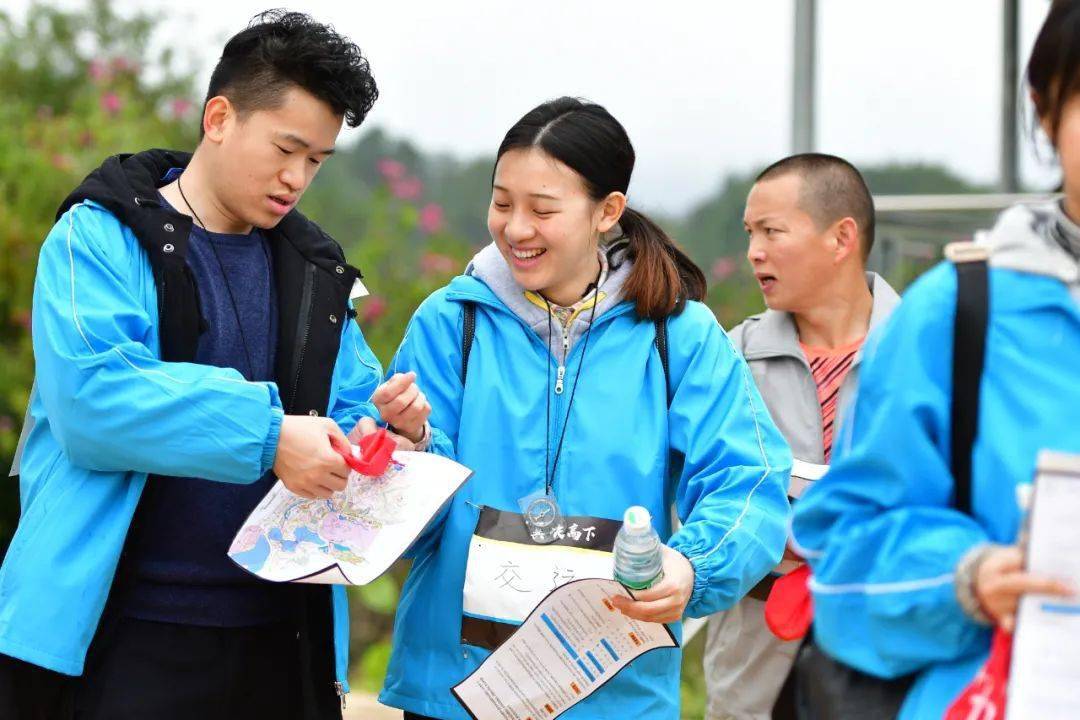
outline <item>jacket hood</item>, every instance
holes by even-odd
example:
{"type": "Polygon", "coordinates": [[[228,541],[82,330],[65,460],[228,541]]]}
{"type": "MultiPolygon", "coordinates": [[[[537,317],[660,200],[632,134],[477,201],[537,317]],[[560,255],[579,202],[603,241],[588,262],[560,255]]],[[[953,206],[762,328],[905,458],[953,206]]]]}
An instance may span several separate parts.
{"type": "MultiPolygon", "coordinates": [[[[90,201],[102,206],[132,230],[150,254],[159,254],[165,241],[172,244],[178,257],[185,258],[192,219],[162,204],[158,197],[158,188],[165,184],[165,176],[171,169],[188,167],[192,153],[163,149],[153,149],[133,154],[122,154],[109,157],[97,169],[93,170],[63,202],[57,212],[57,219],[79,202],[90,201]],[[166,235],[160,232],[166,220],[170,226],[166,235]]],[[[333,272],[338,264],[346,267],[344,254],[339,245],[316,224],[294,209],[273,228],[265,231],[269,236],[280,235],[286,238],[303,257],[333,272]]],[[[354,270],[350,268],[346,275],[350,281],[354,270]]]]}
{"type": "MultiPolygon", "coordinates": [[[[481,250],[466,267],[465,275],[473,277],[487,286],[504,305],[542,338],[547,338],[553,348],[555,344],[555,338],[548,338],[549,316],[548,311],[529,298],[526,289],[517,283],[508,265],[493,241],[481,250]]],[[[595,320],[624,301],[623,289],[634,265],[627,255],[628,241],[621,239],[601,245],[600,252],[604,253],[608,263],[608,272],[599,289],[599,300],[595,310],[595,320]]],[[[590,318],[593,314],[591,308],[577,313],[570,322],[569,334],[571,346],[588,329],[590,318]]]]}
{"type": "Polygon", "coordinates": [[[1046,202],[1016,205],[1002,213],[993,228],[976,234],[975,242],[989,246],[991,266],[1055,278],[1074,286],[1080,283],[1080,269],[1076,260],[1080,245],[1080,227],[1065,215],[1060,200],[1046,202]]]}
{"type": "Polygon", "coordinates": [[[73,206],[83,201],[92,201],[104,207],[130,227],[143,209],[156,209],[161,205],[157,197],[157,188],[164,183],[164,177],[171,168],[185,168],[191,160],[191,153],[159,149],[154,149],[134,154],[122,154],[109,157],[96,169],[91,172],[82,182],[63,202],[57,212],[57,219],[73,206]]]}

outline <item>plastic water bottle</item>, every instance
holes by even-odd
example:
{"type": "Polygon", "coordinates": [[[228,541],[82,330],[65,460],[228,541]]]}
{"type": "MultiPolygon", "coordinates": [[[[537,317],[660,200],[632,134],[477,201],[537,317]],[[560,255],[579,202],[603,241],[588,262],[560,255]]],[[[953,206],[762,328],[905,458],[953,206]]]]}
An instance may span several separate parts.
{"type": "Polygon", "coordinates": [[[632,506],[625,511],[623,524],[616,537],[614,545],[614,578],[632,590],[641,590],[649,588],[663,578],[661,547],[660,538],[652,526],[650,513],[643,506],[632,506]]]}

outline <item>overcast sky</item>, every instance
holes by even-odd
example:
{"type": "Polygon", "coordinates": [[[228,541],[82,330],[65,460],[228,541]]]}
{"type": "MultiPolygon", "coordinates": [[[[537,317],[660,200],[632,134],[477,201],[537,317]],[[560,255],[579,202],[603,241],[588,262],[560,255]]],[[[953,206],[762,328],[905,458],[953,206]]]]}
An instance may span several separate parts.
{"type": "MultiPolygon", "coordinates": [[[[790,152],[793,0],[607,1],[547,0],[532,3],[480,0],[373,0],[346,2],[326,0],[290,4],[332,24],[357,42],[371,61],[381,96],[364,127],[380,126],[427,149],[467,157],[492,154],[507,129],[523,113],[544,99],[564,94],[581,95],[605,105],[628,128],[639,158],[631,187],[631,201],[648,208],[680,213],[714,190],[726,173],[755,169],[790,152]]],[[[892,160],[941,162],[973,181],[993,182],[997,176],[1001,48],[1000,0],[820,0],[818,6],[818,149],[847,157],[858,164],[892,160]]],[[[114,0],[118,10],[151,9],[163,15],[161,42],[170,42],[199,59],[199,84],[205,84],[222,43],[268,4],[246,0],[189,0],[181,2],[114,0]]],[[[1022,0],[1020,38],[1023,65],[1050,0],[1022,0]]],[[[1025,134],[1021,147],[1024,180],[1049,185],[1055,175],[1037,159],[1025,134]]],[[[0,0],[19,15],[26,0],[0,0]]]]}

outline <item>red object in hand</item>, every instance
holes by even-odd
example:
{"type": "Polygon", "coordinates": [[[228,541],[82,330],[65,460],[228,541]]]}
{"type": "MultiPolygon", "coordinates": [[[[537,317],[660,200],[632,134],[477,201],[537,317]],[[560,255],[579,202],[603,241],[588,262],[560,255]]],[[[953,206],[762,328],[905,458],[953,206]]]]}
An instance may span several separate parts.
{"type": "Polygon", "coordinates": [[[807,634],[813,619],[812,599],[808,586],[808,581],[811,573],[808,565],[803,565],[777,579],[774,583],[766,602],[764,612],[766,624],[772,633],[781,640],[790,641],[802,638],[807,634]]]}
{"type": "Polygon", "coordinates": [[[1012,636],[999,628],[994,633],[990,654],[986,662],[972,681],[945,712],[944,720],[993,720],[1005,717],[1006,703],[1006,693],[1011,660],[1012,636]]]}
{"type": "Polygon", "coordinates": [[[344,448],[331,441],[333,449],[341,455],[349,467],[360,474],[371,477],[378,476],[385,472],[389,464],[392,454],[396,448],[396,443],[385,428],[380,428],[375,432],[360,439],[359,446],[362,452],[359,458],[353,455],[350,446],[344,448]]]}

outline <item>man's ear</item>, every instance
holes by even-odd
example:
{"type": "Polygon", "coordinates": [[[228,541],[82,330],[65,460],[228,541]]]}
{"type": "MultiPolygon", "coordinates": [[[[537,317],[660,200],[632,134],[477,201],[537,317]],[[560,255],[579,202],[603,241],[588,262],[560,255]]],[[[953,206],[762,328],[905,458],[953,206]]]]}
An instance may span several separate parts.
{"type": "Polygon", "coordinates": [[[600,233],[608,232],[618,221],[621,217],[627,206],[627,199],[624,193],[618,192],[612,192],[601,201],[600,209],[601,213],[597,228],[600,233]]]}
{"type": "Polygon", "coordinates": [[[843,262],[852,255],[861,256],[861,247],[858,224],[851,216],[843,218],[833,225],[832,229],[834,261],[838,263],[843,262]]]}
{"type": "Polygon", "coordinates": [[[216,143],[220,143],[224,137],[226,125],[236,117],[236,109],[225,96],[216,96],[208,100],[204,108],[203,121],[204,138],[216,143]]]}

